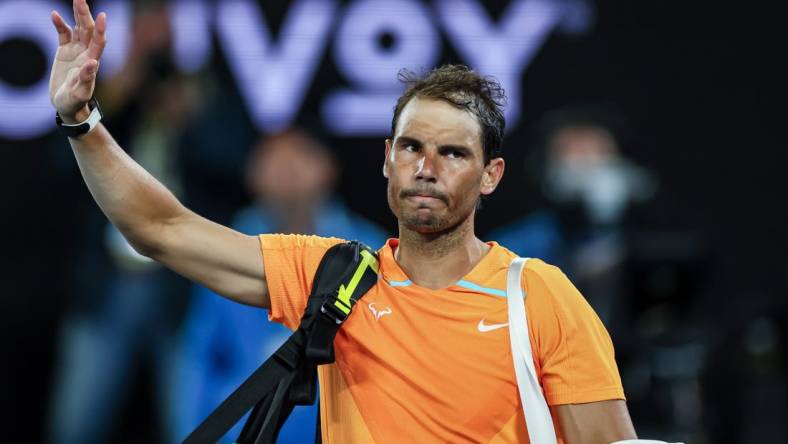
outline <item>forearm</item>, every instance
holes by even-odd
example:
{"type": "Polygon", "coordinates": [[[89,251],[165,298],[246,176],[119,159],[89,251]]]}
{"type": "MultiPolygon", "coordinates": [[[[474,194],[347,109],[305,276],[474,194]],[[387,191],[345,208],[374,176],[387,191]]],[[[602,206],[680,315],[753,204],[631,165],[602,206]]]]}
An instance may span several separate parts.
{"type": "MultiPolygon", "coordinates": [[[[185,208],[170,191],[128,156],[113,139],[107,130],[100,124],[86,134],[70,140],[79,168],[92,195],[104,213],[121,232],[137,251],[156,260],[176,272],[236,301],[251,305],[270,307],[259,238],[247,236],[203,218],[185,208]]],[[[106,14],[100,13],[94,21],[86,0],[74,0],[75,28],[71,28],[56,10],[51,12],[51,19],[58,34],[58,48],[50,75],[50,100],[66,126],[86,121],[91,111],[88,105],[94,92],[100,58],[106,45],[106,14]]]]}
{"type": "Polygon", "coordinates": [[[69,138],[70,142],[82,175],[93,197],[103,212],[137,250],[146,255],[152,255],[164,240],[159,238],[164,234],[163,226],[187,213],[186,209],[169,190],[133,160],[116,142],[103,126],[99,125],[95,129],[79,138],[69,138]]]}

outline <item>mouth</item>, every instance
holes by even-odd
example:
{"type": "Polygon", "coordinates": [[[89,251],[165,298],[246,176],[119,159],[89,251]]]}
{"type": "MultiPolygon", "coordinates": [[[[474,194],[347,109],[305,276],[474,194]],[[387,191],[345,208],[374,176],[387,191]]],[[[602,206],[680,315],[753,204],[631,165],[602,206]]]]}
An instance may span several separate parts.
{"type": "Polygon", "coordinates": [[[400,191],[400,198],[429,198],[441,200],[446,200],[446,195],[438,190],[428,189],[404,189],[400,191]]]}
{"type": "Polygon", "coordinates": [[[439,202],[446,203],[446,197],[440,193],[436,192],[430,192],[411,190],[404,190],[400,196],[403,199],[414,203],[419,206],[432,206],[439,202]]]}
{"type": "Polygon", "coordinates": [[[436,197],[429,195],[413,195],[411,196],[407,196],[406,199],[421,204],[426,204],[431,203],[436,201],[440,201],[440,199],[436,197]]]}

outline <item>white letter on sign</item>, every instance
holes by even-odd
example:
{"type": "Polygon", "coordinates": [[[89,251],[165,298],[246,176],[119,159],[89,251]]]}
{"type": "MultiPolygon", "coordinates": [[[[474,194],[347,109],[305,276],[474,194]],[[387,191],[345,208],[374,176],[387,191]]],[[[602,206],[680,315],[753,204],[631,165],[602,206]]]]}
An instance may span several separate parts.
{"type": "Polygon", "coordinates": [[[437,9],[446,31],[457,50],[469,63],[473,68],[483,74],[497,78],[506,91],[508,99],[506,114],[508,129],[512,129],[519,118],[521,97],[520,88],[521,74],[552,29],[561,21],[564,10],[560,2],[541,0],[518,0],[513,2],[502,15],[501,23],[496,26],[490,19],[483,7],[477,2],[472,0],[442,0],[437,3],[437,9]]]}
{"type": "Polygon", "coordinates": [[[439,38],[429,12],[420,2],[409,0],[363,0],[352,4],[348,10],[338,31],[335,47],[335,58],[338,69],[352,82],[356,89],[337,91],[330,95],[323,104],[322,111],[324,122],[338,134],[369,135],[388,134],[390,126],[392,109],[403,87],[397,80],[397,72],[403,68],[419,70],[432,68],[439,55],[439,38]],[[386,47],[382,44],[384,36],[390,39],[390,46],[386,47]]]}
{"type": "Polygon", "coordinates": [[[95,15],[99,12],[106,12],[108,22],[107,31],[107,45],[101,58],[101,63],[99,71],[99,76],[106,78],[112,77],[120,72],[124,67],[127,62],[128,54],[132,40],[131,29],[132,20],[134,15],[132,2],[113,0],[102,0],[95,5],[92,9],[95,15]]]}
{"type": "Polygon", "coordinates": [[[235,76],[245,102],[258,129],[262,131],[274,131],[282,129],[291,124],[301,106],[305,94],[320,60],[320,55],[327,41],[327,37],[336,9],[335,1],[319,0],[301,0],[293,4],[281,29],[279,42],[275,45],[265,22],[260,20],[262,12],[255,2],[247,0],[230,0],[217,3],[218,13],[217,27],[220,40],[232,71],[235,76]]]}
{"type": "Polygon", "coordinates": [[[212,11],[204,0],[177,0],[170,4],[170,21],[173,34],[173,47],[176,63],[180,70],[190,73],[196,72],[204,67],[210,59],[212,50],[211,44],[210,21],[212,11]]]}

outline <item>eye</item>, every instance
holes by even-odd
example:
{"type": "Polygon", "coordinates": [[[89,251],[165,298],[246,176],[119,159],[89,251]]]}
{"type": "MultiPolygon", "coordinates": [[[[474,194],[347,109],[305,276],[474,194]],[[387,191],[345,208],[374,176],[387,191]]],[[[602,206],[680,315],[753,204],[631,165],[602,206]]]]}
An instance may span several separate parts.
{"type": "Polygon", "coordinates": [[[413,144],[408,144],[404,146],[403,149],[408,152],[418,152],[418,147],[413,144]]]}
{"type": "Polygon", "coordinates": [[[454,159],[460,159],[465,157],[465,153],[461,151],[457,150],[449,150],[447,154],[449,158],[454,159]]]}

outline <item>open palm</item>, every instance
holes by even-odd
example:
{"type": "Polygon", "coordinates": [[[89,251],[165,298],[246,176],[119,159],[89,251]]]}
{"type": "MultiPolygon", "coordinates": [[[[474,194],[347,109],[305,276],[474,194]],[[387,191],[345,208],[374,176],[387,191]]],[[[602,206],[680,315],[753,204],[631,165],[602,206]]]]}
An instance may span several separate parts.
{"type": "Polygon", "coordinates": [[[52,21],[58,33],[59,39],[59,45],[52,68],[49,88],[50,98],[57,111],[64,120],[76,120],[77,113],[84,108],[92,96],[95,86],[95,81],[100,58],[106,43],[106,14],[102,13],[97,16],[95,22],[85,0],[74,0],[73,4],[75,23],[73,30],[56,11],[52,11],[52,21]]]}

